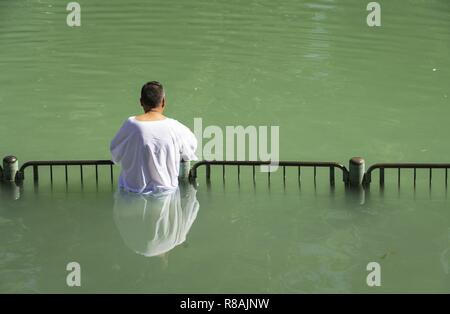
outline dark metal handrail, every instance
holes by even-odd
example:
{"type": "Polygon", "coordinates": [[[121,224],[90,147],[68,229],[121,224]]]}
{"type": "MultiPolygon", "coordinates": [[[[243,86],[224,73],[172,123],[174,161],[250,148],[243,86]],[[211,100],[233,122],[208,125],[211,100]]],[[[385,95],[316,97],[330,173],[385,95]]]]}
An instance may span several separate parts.
{"type": "Polygon", "coordinates": [[[397,169],[398,173],[397,177],[398,185],[400,185],[400,181],[401,169],[413,169],[413,175],[414,187],[416,184],[416,169],[429,169],[429,183],[431,186],[432,176],[432,169],[445,169],[445,186],[447,186],[448,180],[448,170],[450,167],[450,163],[378,163],[370,166],[367,170],[364,176],[363,183],[364,186],[369,186],[371,182],[371,178],[373,170],[379,169],[380,172],[379,179],[380,186],[384,186],[385,178],[385,169],[397,169]]]}
{"type": "Polygon", "coordinates": [[[114,163],[110,160],[49,160],[45,161],[29,161],[23,164],[18,171],[15,177],[16,181],[20,181],[24,180],[25,176],[25,169],[29,167],[33,167],[33,174],[34,182],[37,182],[39,179],[39,166],[48,166],[50,171],[50,179],[53,183],[53,166],[64,166],[65,170],[65,178],[66,184],[68,181],[68,166],[80,166],[80,178],[83,183],[83,166],[95,166],[95,176],[97,184],[98,182],[98,165],[110,165],[110,173],[111,183],[113,183],[114,176],[113,175],[113,167],[114,163]]]}
{"type": "MultiPolygon", "coordinates": [[[[287,167],[298,167],[298,177],[300,181],[301,167],[312,167],[314,170],[314,183],[316,180],[316,168],[329,168],[329,176],[330,184],[334,186],[335,180],[335,168],[340,169],[343,174],[343,180],[347,185],[348,181],[348,171],[346,167],[336,162],[305,161],[280,161],[278,162],[264,161],[209,161],[203,160],[194,164],[191,169],[189,174],[189,178],[194,181],[197,177],[197,169],[201,166],[206,166],[206,177],[209,181],[210,177],[211,165],[217,165],[222,166],[222,174],[225,179],[225,166],[233,165],[238,167],[238,180],[240,177],[240,166],[252,166],[253,180],[255,180],[255,167],[258,166],[267,165],[269,168],[271,164],[283,168],[283,180],[286,176],[285,169],[287,167]]],[[[271,172],[267,172],[269,183],[271,172]]]]}
{"type": "MultiPolygon", "coordinates": [[[[300,180],[302,167],[314,168],[314,182],[316,182],[316,168],[329,168],[329,180],[331,185],[335,185],[335,169],[341,169],[343,176],[343,182],[349,185],[349,170],[341,164],[336,162],[304,161],[281,161],[277,162],[265,161],[208,161],[204,160],[194,164],[190,170],[189,174],[189,178],[194,181],[197,177],[197,169],[202,166],[206,166],[206,178],[209,180],[211,176],[211,166],[222,166],[222,175],[225,179],[225,170],[226,166],[237,166],[238,180],[240,177],[240,166],[252,166],[253,178],[255,182],[256,170],[256,166],[274,166],[281,167],[283,171],[283,181],[286,177],[286,167],[298,167],[298,179],[300,180]]],[[[36,183],[39,179],[39,167],[48,165],[49,169],[51,182],[53,182],[53,166],[64,166],[66,184],[68,181],[68,166],[80,166],[80,178],[83,183],[83,166],[95,166],[95,179],[98,184],[98,166],[110,166],[110,176],[112,184],[114,179],[113,168],[114,163],[110,160],[49,160],[45,161],[29,161],[23,164],[16,173],[15,180],[19,182],[24,180],[25,176],[25,169],[29,167],[33,167],[33,178],[36,183]]],[[[398,185],[400,185],[401,169],[413,169],[413,175],[414,187],[416,184],[416,169],[429,169],[429,180],[430,186],[432,181],[432,169],[445,169],[445,185],[447,188],[448,182],[448,169],[450,169],[450,163],[378,163],[370,166],[364,174],[362,182],[363,186],[367,187],[371,184],[372,173],[376,170],[380,171],[379,179],[380,185],[384,187],[385,177],[385,169],[398,169],[398,185]]],[[[267,172],[269,183],[271,178],[271,171],[267,172]]],[[[0,166],[0,176],[4,170],[0,166]]]]}

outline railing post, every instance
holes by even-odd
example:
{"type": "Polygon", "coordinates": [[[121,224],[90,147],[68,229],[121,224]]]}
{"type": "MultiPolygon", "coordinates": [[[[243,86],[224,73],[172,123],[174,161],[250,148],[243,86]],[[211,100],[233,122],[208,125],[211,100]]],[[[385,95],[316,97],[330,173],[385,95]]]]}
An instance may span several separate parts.
{"type": "Polygon", "coordinates": [[[34,183],[37,183],[39,180],[39,170],[37,165],[33,165],[33,177],[34,183]]]}
{"type": "Polygon", "coordinates": [[[1,188],[3,195],[3,191],[10,199],[16,200],[20,198],[20,187],[14,182],[18,171],[18,159],[14,156],[10,155],[3,158],[3,169],[0,166],[0,170],[2,169],[0,179],[1,188]]]}
{"type": "Polygon", "coordinates": [[[184,180],[188,179],[190,171],[190,161],[186,161],[182,160],[180,161],[179,174],[179,179],[184,180]]]}
{"type": "Polygon", "coordinates": [[[370,170],[364,174],[363,182],[363,186],[366,188],[369,188],[371,183],[371,172],[370,170]]]}
{"type": "Polygon", "coordinates": [[[385,175],[385,170],[384,168],[380,168],[379,171],[379,183],[381,187],[384,187],[385,177],[384,179],[385,175]]]}
{"type": "Polygon", "coordinates": [[[209,180],[210,178],[211,168],[210,164],[206,164],[206,172],[205,170],[206,179],[209,180]]]}
{"type": "Polygon", "coordinates": [[[17,172],[19,167],[18,166],[18,161],[16,157],[11,155],[10,155],[3,158],[3,180],[6,181],[14,181],[17,172]]]}
{"type": "Polygon", "coordinates": [[[189,180],[193,182],[194,181],[196,180],[197,176],[196,167],[192,167],[189,173],[189,180]]]}
{"type": "Polygon", "coordinates": [[[329,169],[329,173],[330,185],[333,186],[335,185],[335,174],[334,167],[330,167],[329,169]]]}
{"type": "Polygon", "coordinates": [[[354,157],[350,159],[349,164],[349,182],[351,187],[359,187],[362,185],[365,171],[365,160],[361,157],[354,157]]]}

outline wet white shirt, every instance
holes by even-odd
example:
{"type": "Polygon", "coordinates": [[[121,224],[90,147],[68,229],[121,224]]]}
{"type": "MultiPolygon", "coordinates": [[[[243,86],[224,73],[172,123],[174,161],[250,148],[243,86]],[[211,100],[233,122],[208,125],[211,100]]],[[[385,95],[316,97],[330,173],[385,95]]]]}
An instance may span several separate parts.
{"type": "Polygon", "coordinates": [[[114,219],[121,235],[126,245],[131,249],[137,253],[146,256],[153,256],[160,255],[171,250],[178,245],[184,242],[197,216],[199,209],[199,202],[197,201],[195,188],[189,184],[181,184],[177,189],[168,193],[144,195],[118,190],[115,195],[114,211],[114,219]]]}
{"type": "Polygon", "coordinates": [[[119,187],[128,191],[145,194],[152,193],[159,193],[177,188],[178,184],[179,165],[181,159],[186,161],[197,160],[195,153],[197,145],[197,140],[191,130],[176,120],[168,118],[157,121],[137,121],[133,115],[126,120],[112,141],[110,147],[113,163],[120,163],[122,169],[119,180],[119,187]]]}

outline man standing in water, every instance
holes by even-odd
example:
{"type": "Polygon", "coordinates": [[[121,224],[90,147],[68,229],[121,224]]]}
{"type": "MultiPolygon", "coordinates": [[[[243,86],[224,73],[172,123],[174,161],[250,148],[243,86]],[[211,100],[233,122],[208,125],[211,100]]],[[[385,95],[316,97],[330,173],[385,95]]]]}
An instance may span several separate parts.
{"type": "Polygon", "coordinates": [[[195,154],[197,143],[195,135],[185,126],[176,120],[164,116],[163,113],[166,106],[166,99],[163,87],[158,81],[147,82],[142,88],[140,101],[145,113],[140,115],[128,117],[112,141],[110,147],[113,163],[120,163],[122,169],[119,180],[119,187],[129,191],[143,194],[164,192],[176,189],[178,185],[178,178],[180,161],[198,160],[195,154]]]}

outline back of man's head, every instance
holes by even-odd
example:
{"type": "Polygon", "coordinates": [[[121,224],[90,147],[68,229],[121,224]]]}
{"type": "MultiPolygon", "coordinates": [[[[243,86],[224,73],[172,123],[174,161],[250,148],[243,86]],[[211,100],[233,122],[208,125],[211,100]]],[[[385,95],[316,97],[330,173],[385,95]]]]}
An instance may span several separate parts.
{"type": "Polygon", "coordinates": [[[162,84],[156,81],[152,81],[145,84],[144,85],[141,90],[141,104],[149,109],[152,109],[158,107],[161,103],[165,95],[164,90],[162,84]]]}

